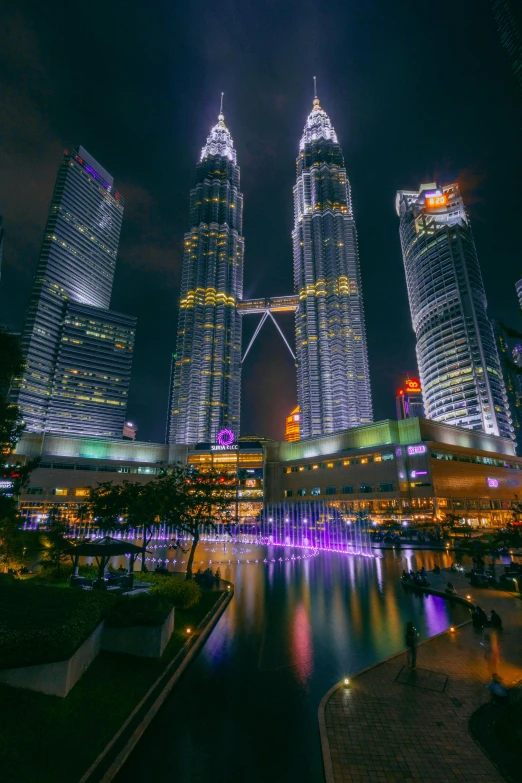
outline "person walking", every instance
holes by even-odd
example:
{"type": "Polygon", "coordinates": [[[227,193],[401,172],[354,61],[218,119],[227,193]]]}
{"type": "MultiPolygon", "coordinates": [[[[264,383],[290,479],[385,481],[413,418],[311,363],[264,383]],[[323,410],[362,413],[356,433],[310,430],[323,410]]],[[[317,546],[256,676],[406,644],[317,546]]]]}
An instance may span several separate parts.
{"type": "Polygon", "coordinates": [[[416,669],[417,651],[417,647],[419,634],[411,621],[407,621],[405,641],[407,648],[407,655],[408,665],[412,670],[416,669]]]}

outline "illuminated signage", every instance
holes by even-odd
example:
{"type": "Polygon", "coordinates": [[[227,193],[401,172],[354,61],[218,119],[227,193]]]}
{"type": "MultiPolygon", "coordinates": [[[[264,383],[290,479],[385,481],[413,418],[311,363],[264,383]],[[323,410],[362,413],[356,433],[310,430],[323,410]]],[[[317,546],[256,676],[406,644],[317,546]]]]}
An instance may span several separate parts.
{"type": "Polygon", "coordinates": [[[488,487],[493,488],[498,488],[499,486],[499,480],[497,479],[488,477],[487,479],[487,483],[488,487]]]}
{"type": "Polygon", "coordinates": [[[440,208],[446,206],[448,200],[447,195],[439,191],[431,192],[425,194],[425,205],[430,208],[440,208]]]}
{"type": "Polygon", "coordinates": [[[407,451],[408,455],[413,455],[424,454],[426,451],[426,446],[421,444],[422,445],[409,446],[407,447],[407,451]]]}
{"type": "Polygon", "coordinates": [[[10,480],[6,480],[2,479],[1,481],[0,479],[0,491],[5,490],[9,490],[13,488],[13,482],[10,480]]]}
{"type": "Polygon", "coordinates": [[[234,443],[235,439],[234,433],[229,429],[223,429],[218,433],[217,438],[217,445],[211,445],[211,451],[234,450],[238,450],[238,444],[234,443]]]}
{"type": "Polygon", "coordinates": [[[411,477],[414,478],[418,477],[419,476],[427,475],[428,473],[428,472],[424,470],[422,471],[415,471],[415,470],[411,472],[411,477]]]}
{"type": "Polygon", "coordinates": [[[412,392],[421,393],[421,389],[420,382],[417,380],[413,379],[409,379],[405,381],[406,390],[410,392],[412,392]]]}

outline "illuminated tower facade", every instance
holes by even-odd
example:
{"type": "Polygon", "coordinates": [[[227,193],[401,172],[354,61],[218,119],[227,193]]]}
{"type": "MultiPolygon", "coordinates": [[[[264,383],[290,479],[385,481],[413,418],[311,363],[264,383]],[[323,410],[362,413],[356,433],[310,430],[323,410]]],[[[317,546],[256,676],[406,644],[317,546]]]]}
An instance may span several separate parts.
{"type": "Polygon", "coordinates": [[[421,186],[418,192],[398,191],[395,205],[400,219],[400,234],[412,322],[417,341],[416,346],[426,417],[438,421],[482,431],[488,434],[513,438],[513,430],[502,373],[492,327],[487,315],[487,302],[475,245],[468,216],[457,184],[438,187],[434,182],[421,186]]]}
{"type": "Polygon", "coordinates": [[[294,283],[299,302],[296,312],[296,347],[298,402],[300,409],[300,438],[326,434],[372,422],[372,408],[357,233],[352,209],[351,192],[341,148],[330,119],[316,98],[304,129],[297,160],[297,182],[294,188],[294,226],[293,235],[294,283]]]}
{"type": "Polygon", "coordinates": [[[168,431],[168,442],[183,444],[214,441],[218,432],[226,427],[239,436],[241,349],[241,317],[237,310],[237,303],[242,298],[244,251],[242,231],[243,198],[240,192],[240,173],[231,135],[220,112],[217,123],[211,130],[197,166],[196,185],[190,193],[191,229],[184,237],[184,252],[176,358],[173,369],[168,431]]]}
{"type": "Polygon", "coordinates": [[[81,146],[71,152],[65,152],[58,172],[21,340],[26,365],[21,378],[15,380],[11,397],[21,408],[27,430],[104,437],[122,437],[127,401],[136,319],[109,310],[124,207],[123,199],[114,187],[113,177],[81,146]]]}

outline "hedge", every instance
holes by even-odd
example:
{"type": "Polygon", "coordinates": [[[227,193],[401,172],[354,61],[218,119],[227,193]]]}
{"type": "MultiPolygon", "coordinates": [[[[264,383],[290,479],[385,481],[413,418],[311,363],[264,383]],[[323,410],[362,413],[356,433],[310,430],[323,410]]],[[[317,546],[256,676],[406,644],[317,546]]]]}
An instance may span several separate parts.
{"type": "Polygon", "coordinates": [[[145,582],[152,585],[150,593],[161,596],[173,606],[179,606],[185,610],[197,604],[201,597],[201,590],[198,584],[193,581],[187,581],[175,575],[162,575],[146,572],[140,572],[134,575],[135,582],[145,582]]]}
{"type": "Polygon", "coordinates": [[[66,590],[49,586],[32,585],[30,581],[1,586],[0,591],[0,668],[19,667],[53,662],[68,659],[98,626],[114,601],[114,597],[103,592],[93,591],[66,590]]]}

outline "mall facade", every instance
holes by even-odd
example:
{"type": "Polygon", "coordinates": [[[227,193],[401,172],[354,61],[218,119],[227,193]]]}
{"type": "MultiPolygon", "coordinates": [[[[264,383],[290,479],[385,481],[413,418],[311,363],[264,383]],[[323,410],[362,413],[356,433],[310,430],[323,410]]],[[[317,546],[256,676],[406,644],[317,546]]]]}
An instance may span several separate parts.
{"type": "Polygon", "coordinates": [[[499,526],[511,520],[522,498],[522,458],[517,458],[512,440],[423,419],[411,418],[403,421],[387,420],[352,428],[333,434],[290,442],[244,437],[230,444],[204,443],[193,445],[169,445],[117,440],[77,438],[26,433],[18,444],[14,459],[24,461],[38,455],[41,460],[20,500],[21,513],[32,523],[44,520],[50,509],[57,506],[72,522],[78,515],[78,510],[87,497],[89,488],[103,481],[121,482],[125,480],[146,482],[176,462],[192,465],[202,471],[212,466],[236,478],[236,516],[241,523],[255,522],[265,503],[293,504],[320,501],[349,513],[365,512],[374,522],[392,517],[413,522],[430,521],[449,513],[461,518],[463,524],[479,527],[499,526]]]}

